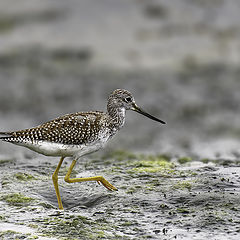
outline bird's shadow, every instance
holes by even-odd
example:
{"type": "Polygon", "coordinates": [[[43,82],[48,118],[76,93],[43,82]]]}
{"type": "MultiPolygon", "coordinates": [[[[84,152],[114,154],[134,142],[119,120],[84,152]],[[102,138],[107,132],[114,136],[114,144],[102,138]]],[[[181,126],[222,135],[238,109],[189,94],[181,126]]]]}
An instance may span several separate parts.
{"type": "MultiPolygon", "coordinates": [[[[61,193],[62,201],[64,209],[69,210],[70,210],[76,207],[79,208],[92,208],[99,205],[100,204],[107,201],[111,197],[107,192],[105,193],[90,193],[85,191],[81,191],[81,190],[74,193],[72,191],[62,190],[61,193]]],[[[54,191],[44,190],[41,191],[37,193],[49,204],[57,208],[58,208],[58,204],[56,195],[54,191]]]]}

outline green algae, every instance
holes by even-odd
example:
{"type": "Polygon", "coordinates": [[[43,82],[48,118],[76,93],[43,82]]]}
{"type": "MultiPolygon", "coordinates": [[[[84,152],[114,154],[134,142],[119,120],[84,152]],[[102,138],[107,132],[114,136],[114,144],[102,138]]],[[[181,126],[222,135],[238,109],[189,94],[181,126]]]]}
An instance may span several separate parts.
{"type": "Polygon", "coordinates": [[[128,188],[127,187],[126,193],[131,194],[135,193],[142,189],[142,186],[136,185],[138,186],[132,186],[128,188]]]}
{"type": "Polygon", "coordinates": [[[193,182],[191,181],[179,181],[173,185],[173,189],[178,189],[182,190],[187,189],[189,192],[192,188],[192,186],[193,182]]]}
{"type": "Polygon", "coordinates": [[[8,239],[20,240],[21,239],[38,239],[38,237],[31,236],[30,234],[26,233],[27,234],[19,232],[12,230],[7,230],[5,231],[1,231],[0,234],[0,238],[1,240],[8,239]]]}
{"type": "Polygon", "coordinates": [[[53,209],[56,208],[52,205],[48,203],[44,202],[40,202],[38,205],[42,206],[46,209],[53,209]]]}
{"type": "Polygon", "coordinates": [[[6,217],[2,215],[0,215],[0,221],[2,221],[6,219],[6,217]]]}
{"type": "Polygon", "coordinates": [[[176,212],[177,211],[179,213],[185,214],[189,214],[190,212],[190,210],[185,208],[177,208],[176,212]]]}
{"type": "Polygon", "coordinates": [[[28,197],[20,193],[13,193],[11,194],[5,195],[1,197],[0,196],[0,200],[6,201],[8,203],[12,205],[13,205],[17,206],[26,204],[31,202],[35,200],[34,199],[30,197],[28,197]]]}
{"type": "Polygon", "coordinates": [[[143,173],[141,172],[154,173],[164,171],[172,171],[175,166],[174,164],[161,158],[152,159],[152,156],[150,159],[137,161],[133,163],[136,166],[129,170],[130,173],[135,172],[143,173]]]}
{"type": "Polygon", "coordinates": [[[205,164],[209,163],[211,160],[207,158],[203,158],[202,160],[201,158],[201,162],[205,164]]]}
{"type": "Polygon", "coordinates": [[[6,235],[9,235],[18,234],[18,232],[11,230],[8,230],[0,232],[0,236],[2,237],[6,235]]]}
{"type": "Polygon", "coordinates": [[[80,239],[122,239],[116,234],[109,234],[109,231],[111,231],[116,227],[111,223],[109,223],[105,218],[105,221],[95,221],[89,218],[82,216],[70,215],[65,217],[61,216],[52,218],[41,219],[38,221],[44,225],[38,230],[45,236],[50,237],[59,237],[62,239],[69,239],[67,240],[80,239]]]}
{"type": "MultiPolygon", "coordinates": [[[[110,168],[103,170],[107,173],[110,174],[114,173],[123,174],[126,172],[130,174],[143,173],[148,174],[160,172],[166,174],[170,174],[174,173],[175,164],[170,161],[171,159],[169,155],[159,154],[154,155],[152,154],[136,154],[131,152],[120,150],[119,150],[112,153],[105,154],[103,157],[104,161],[104,163],[106,163],[106,159],[109,161],[113,164],[110,168]],[[114,162],[112,161],[114,158],[114,162]],[[113,159],[108,159],[111,158],[113,159]]],[[[136,190],[129,190],[129,192],[133,192],[136,190]]]]}
{"type": "Polygon", "coordinates": [[[129,227],[130,226],[136,225],[136,221],[126,221],[122,223],[121,222],[121,226],[129,227]]]}
{"type": "Polygon", "coordinates": [[[182,157],[178,159],[178,161],[180,164],[184,164],[192,161],[193,159],[190,157],[182,157]]]}
{"type": "Polygon", "coordinates": [[[2,165],[11,164],[16,160],[13,158],[2,158],[4,159],[0,159],[0,167],[2,165]]]}
{"type": "Polygon", "coordinates": [[[131,163],[131,160],[150,160],[154,161],[161,160],[170,161],[171,159],[171,157],[169,155],[165,154],[150,154],[134,153],[129,151],[123,150],[116,150],[116,151],[104,153],[106,154],[102,156],[103,161],[104,160],[114,159],[114,161],[115,163],[124,161],[130,163],[131,163]]]}
{"type": "Polygon", "coordinates": [[[36,180],[37,178],[30,174],[18,172],[19,173],[15,173],[14,175],[14,179],[15,178],[18,180],[23,181],[27,181],[36,180]]]}

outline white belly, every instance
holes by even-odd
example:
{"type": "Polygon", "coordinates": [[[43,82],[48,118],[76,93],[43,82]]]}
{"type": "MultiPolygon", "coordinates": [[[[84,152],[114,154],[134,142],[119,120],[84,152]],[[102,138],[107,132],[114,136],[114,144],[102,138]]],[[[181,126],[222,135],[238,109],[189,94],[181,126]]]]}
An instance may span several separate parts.
{"type": "Polygon", "coordinates": [[[45,141],[36,141],[34,142],[14,143],[14,144],[26,147],[34,151],[47,156],[51,156],[76,157],[76,158],[96,151],[104,147],[104,146],[106,142],[104,141],[98,142],[93,144],[85,145],[66,145],[59,143],[53,143],[45,141]]]}

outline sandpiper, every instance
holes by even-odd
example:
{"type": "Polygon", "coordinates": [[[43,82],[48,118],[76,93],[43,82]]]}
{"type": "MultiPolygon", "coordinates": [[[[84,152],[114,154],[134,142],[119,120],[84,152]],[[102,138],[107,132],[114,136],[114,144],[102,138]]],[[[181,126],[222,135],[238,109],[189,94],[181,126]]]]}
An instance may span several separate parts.
{"type": "Polygon", "coordinates": [[[47,156],[59,156],[61,157],[57,167],[52,176],[52,178],[57,197],[59,209],[63,209],[63,207],[59,191],[58,182],[58,176],[59,170],[65,157],[73,157],[73,160],[65,177],[64,180],[69,183],[89,181],[96,181],[101,184],[109,190],[113,191],[118,189],[101,176],[98,176],[82,178],[70,178],[71,173],[78,159],[84,155],[94,152],[104,147],[107,142],[122,128],[125,122],[126,110],[133,110],[151,119],[159,122],[165,125],[165,122],[149,114],[138,107],[132,95],[128,90],[118,89],[111,93],[108,99],[106,113],[98,111],[82,112],[67,114],[47,122],[36,127],[23,130],[8,132],[0,132],[1,136],[1,140],[25,147],[47,156]]]}

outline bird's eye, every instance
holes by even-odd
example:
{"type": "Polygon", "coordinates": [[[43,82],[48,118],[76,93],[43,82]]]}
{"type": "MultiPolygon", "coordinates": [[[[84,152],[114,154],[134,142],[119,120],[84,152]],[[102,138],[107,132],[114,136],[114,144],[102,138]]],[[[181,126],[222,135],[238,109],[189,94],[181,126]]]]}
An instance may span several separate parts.
{"type": "Polygon", "coordinates": [[[132,100],[132,98],[130,97],[126,97],[125,100],[127,102],[131,102],[132,100]]]}

